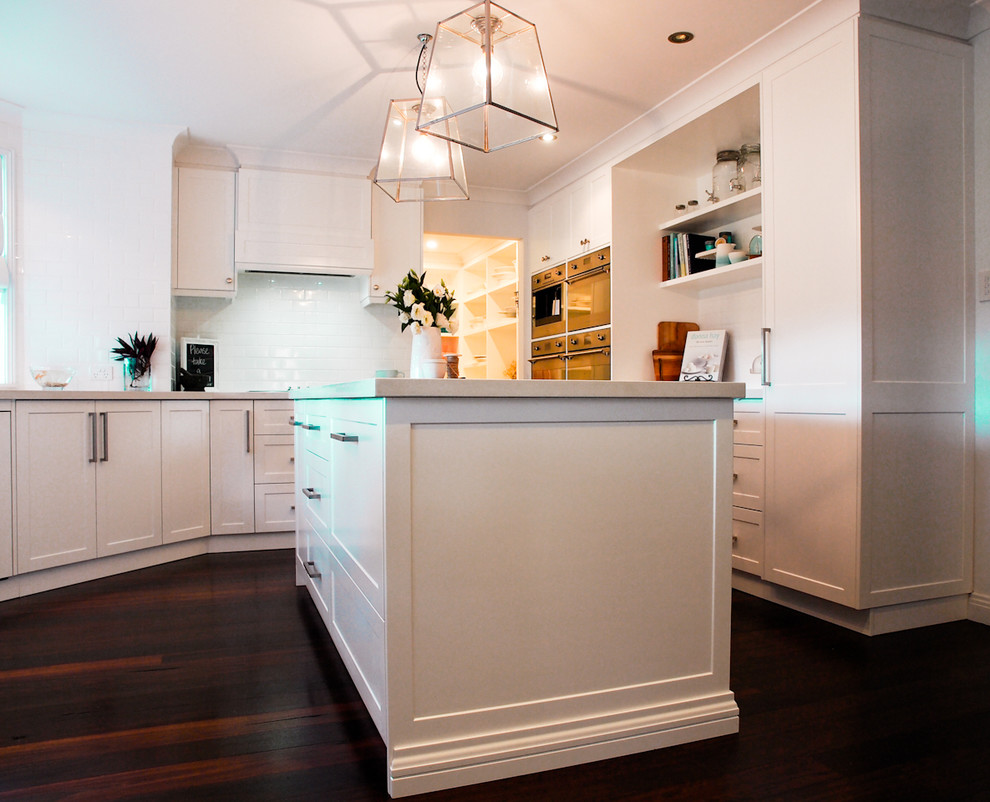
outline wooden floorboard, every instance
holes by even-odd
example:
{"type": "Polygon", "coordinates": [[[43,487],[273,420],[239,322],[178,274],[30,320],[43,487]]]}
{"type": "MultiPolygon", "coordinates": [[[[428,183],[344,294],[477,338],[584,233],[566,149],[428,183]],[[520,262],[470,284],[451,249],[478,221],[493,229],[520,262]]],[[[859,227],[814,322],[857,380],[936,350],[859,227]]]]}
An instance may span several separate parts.
{"type": "MultiPolygon", "coordinates": [[[[0,604],[0,800],[386,800],[384,747],[306,594],[295,587],[291,551],[207,555],[0,604]]],[[[738,593],[734,595],[731,687],[741,708],[739,734],[608,761],[426,795],[432,801],[567,800],[990,800],[990,627],[964,622],[869,638],[738,593]]]]}

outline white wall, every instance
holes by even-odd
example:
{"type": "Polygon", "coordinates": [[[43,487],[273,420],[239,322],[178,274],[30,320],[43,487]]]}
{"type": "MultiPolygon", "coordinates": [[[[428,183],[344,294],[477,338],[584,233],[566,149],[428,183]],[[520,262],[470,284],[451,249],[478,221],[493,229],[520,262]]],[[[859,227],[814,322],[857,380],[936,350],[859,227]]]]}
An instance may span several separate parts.
{"type": "Polygon", "coordinates": [[[155,333],[161,341],[152,364],[156,387],[169,387],[172,142],[179,129],[118,124],[77,117],[24,111],[19,171],[17,270],[15,277],[16,317],[16,385],[37,389],[28,371],[31,364],[63,364],[77,369],[72,389],[122,389],[121,364],[111,360],[110,349],[129,332],[155,333]],[[90,366],[113,366],[114,380],[107,382],[90,379],[90,366]]]}
{"type": "Polygon", "coordinates": [[[210,298],[176,297],[174,305],[174,329],[177,345],[183,337],[199,337],[218,340],[219,379],[217,389],[229,391],[277,390],[371,377],[378,368],[408,372],[411,336],[401,334],[396,309],[385,305],[361,306],[361,281],[356,278],[243,273],[238,276],[238,290],[234,301],[210,298]]]}

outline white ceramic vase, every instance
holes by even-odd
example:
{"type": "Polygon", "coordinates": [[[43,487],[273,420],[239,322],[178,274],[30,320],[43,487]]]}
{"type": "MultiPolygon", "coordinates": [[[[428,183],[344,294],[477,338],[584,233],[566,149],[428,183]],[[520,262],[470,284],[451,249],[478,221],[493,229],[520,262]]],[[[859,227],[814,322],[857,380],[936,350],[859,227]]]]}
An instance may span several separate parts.
{"type": "Polygon", "coordinates": [[[446,362],[443,356],[440,329],[436,327],[426,327],[413,334],[409,377],[414,378],[443,378],[446,371],[446,362]]]}

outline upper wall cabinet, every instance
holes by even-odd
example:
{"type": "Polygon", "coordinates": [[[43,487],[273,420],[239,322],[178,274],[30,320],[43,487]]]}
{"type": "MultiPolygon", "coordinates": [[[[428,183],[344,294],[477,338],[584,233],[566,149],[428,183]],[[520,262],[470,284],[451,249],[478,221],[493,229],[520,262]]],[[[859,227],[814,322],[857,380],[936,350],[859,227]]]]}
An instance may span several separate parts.
{"type": "Polygon", "coordinates": [[[611,173],[609,167],[603,167],[534,207],[530,217],[530,271],[565,261],[574,256],[591,251],[609,243],[611,238],[611,173]]]}
{"type": "Polygon", "coordinates": [[[333,275],[368,275],[374,268],[371,226],[371,183],[367,178],[311,173],[270,170],[243,167],[239,170],[237,199],[236,260],[238,270],[273,272],[300,272],[333,275]]]}
{"type": "Polygon", "coordinates": [[[388,303],[384,293],[394,289],[411,268],[418,272],[422,269],[423,239],[423,203],[395,203],[383,191],[375,190],[372,196],[372,229],[375,242],[373,263],[374,267],[367,280],[367,285],[362,297],[363,305],[388,303]]]}
{"type": "Polygon", "coordinates": [[[174,234],[173,293],[179,295],[229,297],[236,292],[236,277],[234,265],[235,175],[234,171],[186,167],[178,167],[176,173],[176,208],[174,234]]]}

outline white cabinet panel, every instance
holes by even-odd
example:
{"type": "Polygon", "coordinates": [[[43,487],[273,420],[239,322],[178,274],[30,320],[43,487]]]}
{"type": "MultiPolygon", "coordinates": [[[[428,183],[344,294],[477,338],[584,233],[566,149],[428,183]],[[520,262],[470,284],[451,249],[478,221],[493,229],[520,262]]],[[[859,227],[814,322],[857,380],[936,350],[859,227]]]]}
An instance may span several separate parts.
{"type": "Polygon", "coordinates": [[[156,401],[119,401],[94,404],[90,401],[29,401],[16,403],[15,420],[17,443],[17,565],[21,573],[161,544],[162,532],[160,425],[160,403],[156,401]]]}
{"type": "Polygon", "coordinates": [[[331,513],[329,546],[347,573],[379,614],[383,614],[384,552],[383,420],[381,403],[354,401],[333,406],[329,435],[331,439],[331,513]]]}
{"type": "Polygon", "coordinates": [[[293,422],[293,405],[291,401],[279,400],[254,400],[255,423],[254,432],[255,436],[276,435],[292,435],[294,431],[293,422]]]}
{"type": "Polygon", "coordinates": [[[181,166],[177,171],[176,251],[172,290],[176,295],[231,296],[236,292],[236,278],[234,264],[235,172],[181,166]]]}
{"type": "Polygon", "coordinates": [[[97,528],[99,557],[162,544],[161,435],[160,402],[114,401],[97,405],[97,413],[101,419],[102,440],[97,477],[97,528]]]}
{"type": "Polygon", "coordinates": [[[171,543],[210,535],[210,452],[209,401],[163,401],[162,406],[162,479],[163,543],[171,543]]]}
{"type": "Polygon", "coordinates": [[[254,481],[256,485],[291,482],[294,478],[294,441],[292,436],[269,436],[255,436],[254,469],[254,481]]]}
{"type": "Polygon", "coordinates": [[[18,469],[17,496],[17,567],[19,574],[97,557],[96,518],[96,413],[92,402],[82,401],[40,402],[16,402],[16,462],[18,469]]]}
{"type": "Polygon", "coordinates": [[[300,267],[332,274],[370,273],[373,267],[373,248],[371,236],[371,184],[370,179],[319,174],[240,168],[237,195],[236,263],[241,268],[297,272],[300,267]]]}
{"type": "Polygon", "coordinates": [[[252,401],[218,401],[210,401],[211,458],[211,532],[215,535],[254,533],[254,474],[252,408],[252,401]]]}
{"type": "Polygon", "coordinates": [[[11,411],[0,411],[0,578],[9,577],[13,572],[13,528],[12,469],[13,465],[11,419],[11,411]]]}
{"type": "Polygon", "coordinates": [[[255,486],[255,531],[260,532],[272,532],[291,531],[295,524],[295,489],[293,483],[283,484],[259,484],[255,486]]]}

